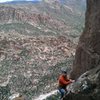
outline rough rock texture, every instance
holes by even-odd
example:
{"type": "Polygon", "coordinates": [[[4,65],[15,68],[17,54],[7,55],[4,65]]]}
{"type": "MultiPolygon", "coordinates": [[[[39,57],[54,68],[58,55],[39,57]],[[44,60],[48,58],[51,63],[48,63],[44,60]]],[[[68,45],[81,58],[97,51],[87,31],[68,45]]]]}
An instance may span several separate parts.
{"type": "Polygon", "coordinates": [[[75,79],[79,79],[74,83],[68,86],[67,88],[69,92],[69,94],[65,96],[63,100],[95,100],[99,100],[100,98],[100,62],[99,64],[100,58],[100,39],[99,41],[100,35],[100,10],[97,9],[100,9],[100,0],[87,0],[87,6],[86,19],[85,28],[83,33],[80,38],[80,39],[76,52],[75,60],[73,70],[71,74],[71,77],[75,79]],[[84,73],[85,72],[87,73],[84,73]],[[82,74],[83,73],[85,74],[82,74]]]}
{"type": "Polygon", "coordinates": [[[79,77],[77,81],[74,83],[73,83],[67,87],[67,89],[70,93],[67,95],[66,96],[63,100],[99,100],[100,98],[100,66],[99,66],[95,68],[89,71],[88,71],[79,77]]]}
{"type": "Polygon", "coordinates": [[[64,66],[71,66],[72,62],[72,55],[74,55],[75,49],[74,45],[67,37],[61,36],[56,37],[54,36],[50,36],[46,37],[44,36],[36,37],[21,35],[17,33],[13,32],[11,33],[6,33],[3,37],[2,33],[0,37],[0,94],[0,100],[9,100],[6,98],[12,95],[12,94],[21,93],[25,95],[28,99],[25,100],[31,100],[34,96],[42,94],[44,91],[44,93],[54,90],[54,88],[58,85],[54,84],[57,82],[57,78],[59,74],[61,71],[61,67],[64,66]]]}
{"type": "Polygon", "coordinates": [[[15,22],[21,22],[19,21],[31,23],[32,24],[37,23],[41,24],[39,23],[45,23],[45,22],[49,23],[47,22],[53,18],[49,18],[52,17],[46,14],[36,13],[30,12],[32,13],[30,13],[21,8],[16,8],[9,6],[0,6],[0,22],[5,23],[3,22],[7,23],[8,21],[8,23],[15,22]]]}
{"type": "Polygon", "coordinates": [[[71,74],[72,78],[77,79],[78,77],[78,80],[74,83],[70,85],[67,87],[69,92],[69,93],[63,100],[95,100],[99,100],[100,98],[100,62],[99,64],[100,56],[100,39],[99,41],[100,35],[99,36],[100,32],[100,11],[98,10],[100,7],[100,0],[87,0],[87,6],[86,19],[85,28],[83,34],[81,35],[79,43],[77,49],[75,59],[74,66],[73,70],[71,74]],[[81,75],[83,73],[85,74],[81,75]],[[83,72],[87,72],[85,73],[83,72]]]}
{"type": "Polygon", "coordinates": [[[76,54],[74,64],[73,70],[71,75],[73,79],[74,78],[78,78],[81,74],[90,69],[95,68],[98,64],[99,66],[100,54],[100,10],[97,9],[100,9],[100,0],[87,0],[87,7],[86,18],[85,27],[84,31],[81,36],[80,39],[76,52],[76,54]]]}
{"type": "MultiPolygon", "coordinates": [[[[1,4],[0,2],[0,31],[5,33],[9,31],[13,30],[21,34],[28,35],[62,35],[62,34],[67,36],[75,43],[77,43],[80,34],[82,30],[84,21],[85,3],[82,4],[81,0],[80,6],[77,2],[77,0],[69,0],[69,2],[67,3],[53,2],[55,1],[53,0],[49,0],[50,1],[48,2],[45,2],[48,1],[48,0],[43,0],[39,3],[40,2],[36,3],[26,2],[20,3],[20,2],[15,4],[11,3],[1,4]],[[75,1],[73,4],[72,1],[75,1]]],[[[60,1],[58,0],[54,0],[56,1],[60,1]]],[[[67,2],[67,0],[65,1],[67,2]]]]}

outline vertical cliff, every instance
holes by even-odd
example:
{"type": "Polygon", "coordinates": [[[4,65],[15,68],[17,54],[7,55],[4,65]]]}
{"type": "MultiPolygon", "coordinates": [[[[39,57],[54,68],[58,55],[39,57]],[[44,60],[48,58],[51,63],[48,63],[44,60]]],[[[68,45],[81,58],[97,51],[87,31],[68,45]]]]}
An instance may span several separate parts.
{"type": "Polygon", "coordinates": [[[75,59],[72,73],[71,74],[72,78],[78,78],[81,74],[90,69],[95,68],[98,64],[99,66],[100,54],[100,0],[88,0],[86,1],[87,3],[86,17],[85,20],[85,28],[81,36],[77,47],[75,59]]]}

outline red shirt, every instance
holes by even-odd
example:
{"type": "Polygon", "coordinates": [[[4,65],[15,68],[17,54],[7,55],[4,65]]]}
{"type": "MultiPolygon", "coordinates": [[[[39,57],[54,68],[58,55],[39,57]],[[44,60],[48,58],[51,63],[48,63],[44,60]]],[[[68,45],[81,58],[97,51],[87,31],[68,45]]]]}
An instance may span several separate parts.
{"type": "Polygon", "coordinates": [[[66,86],[71,83],[73,83],[69,80],[71,79],[69,79],[63,75],[60,75],[59,80],[59,87],[62,88],[66,89],[66,86]]]}

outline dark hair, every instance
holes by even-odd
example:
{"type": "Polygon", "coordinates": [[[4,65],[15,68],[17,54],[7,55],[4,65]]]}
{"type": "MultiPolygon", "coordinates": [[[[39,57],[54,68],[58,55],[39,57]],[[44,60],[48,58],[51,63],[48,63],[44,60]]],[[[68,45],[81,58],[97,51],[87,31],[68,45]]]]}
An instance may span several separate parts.
{"type": "Polygon", "coordinates": [[[61,68],[62,73],[67,74],[67,69],[65,68],[61,68]]]}
{"type": "Polygon", "coordinates": [[[67,72],[66,71],[62,71],[63,74],[67,74],[67,72]]]}

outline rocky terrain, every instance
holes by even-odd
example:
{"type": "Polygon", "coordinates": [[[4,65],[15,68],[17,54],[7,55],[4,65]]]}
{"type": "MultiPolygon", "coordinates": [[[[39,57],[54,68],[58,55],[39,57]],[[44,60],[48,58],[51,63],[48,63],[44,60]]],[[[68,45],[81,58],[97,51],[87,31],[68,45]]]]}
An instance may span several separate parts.
{"type": "Polygon", "coordinates": [[[65,96],[63,100],[80,100],[78,99],[85,100],[83,99],[88,100],[99,100],[100,98],[100,66],[97,66],[97,67],[93,69],[88,71],[80,76],[76,82],[72,84],[67,87],[69,92],[71,92],[67,95],[65,96]]]}
{"type": "Polygon", "coordinates": [[[30,3],[24,3],[6,4],[0,4],[0,30],[5,32],[8,31],[14,30],[21,34],[36,35],[67,35],[73,42],[73,38],[76,42],[77,41],[80,34],[81,33],[84,26],[84,20],[85,6],[85,2],[84,4],[80,3],[79,4],[77,0],[75,0],[73,4],[73,0],[69,1],[65,0],[65,2],[58,0],[50,1],[52,0],[43,0],[42,2],[34,3],[28,2],[30,3]]]}
{"type": "Polygon", "coordinates": [[[98,10],[100,7],[100,0],[87,0],[87,6],[86,17],[85,28],[80,38],[76,51],[75,59],[72,74],[71,72],[71,77],[77,80],[71,85],[68,87],[68,91],[70,92],[68,95],[67,94],[63,100],[95,100],[99,100],[100,98],[100,44],[99,40],[100,36],[99,33],[100,35],[100,11],[98,10]]]}
{"type": "Polygon", "coordinates": [[[30,2],[26,3],[27,2],[20,3],[18,2],[13,4],[11,3],[0,4],[0,92],[3,94],[0,94],[0,100],[8,100],[8,99],[12,94],[16,94],[20,93],[24,95],[27,99],[28,100],[34,99],[34,97],[43,93],[46,93],[57,88],[57,78],[60,73],[61,69],[61,67],[66,67],[70,70],[72,66],[72,63],[74,58],[76,45],[79,38],[81,32],[84,26],[84,20],[85,4],[83,4],[84,0],[80,1],[75,0],[64,0],[66,1],[60,0],[53,0],[55,1],[47,0],[43,0],[42,2],[34,3],[30,2]]]}
{"type": "Polygon", "coordinates": [[[0,86],[9,86],[10,91],[8,92],[13,93],[17,93],[15,92],[28,94],[35,95],[41,93],[41,88],[43,93],[43,90],[45,90],[49,92],[51,90],[56,86],[56,84],[57,78],[59,74],[61,66],[66,66],[70,67],[72,63],[71,59],[70,61],[70,58],[74,56],[75,48],[75,44],[72,43],[67,37],[61,36],[55,37],[51,36],[46,37],[44,36],[36,37],[24,36],[17,33],[16,34],[12,32],[3,36],[1,34],[0,41],[0,86]],[[57,73],[54,72],[56,71],[57,73]]]}

